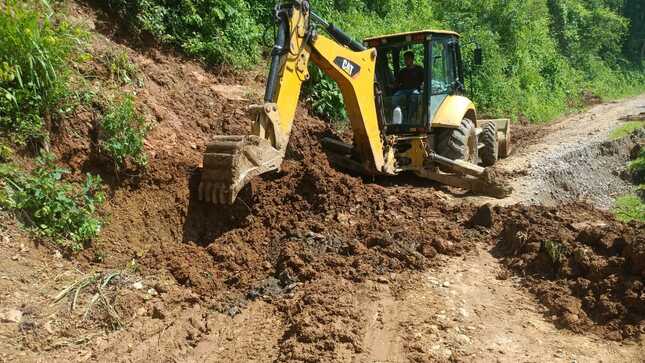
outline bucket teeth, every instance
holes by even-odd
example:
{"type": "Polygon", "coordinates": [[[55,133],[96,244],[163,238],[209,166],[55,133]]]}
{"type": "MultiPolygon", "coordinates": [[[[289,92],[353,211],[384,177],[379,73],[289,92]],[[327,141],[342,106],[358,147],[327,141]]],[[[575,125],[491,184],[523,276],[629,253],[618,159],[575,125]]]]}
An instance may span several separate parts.
{"type": "Polygon", "coordinates": [[[284,154],[277,150],[266,140],[256,136],[249,136],[216,136],[212,142],[208,144],[204,156],[202,176],[198,192],[198,196],[200,200],[215,204],[233,204],[238,194],[247,183],[254,177],[261,174],[279,169],[284,154]]]}

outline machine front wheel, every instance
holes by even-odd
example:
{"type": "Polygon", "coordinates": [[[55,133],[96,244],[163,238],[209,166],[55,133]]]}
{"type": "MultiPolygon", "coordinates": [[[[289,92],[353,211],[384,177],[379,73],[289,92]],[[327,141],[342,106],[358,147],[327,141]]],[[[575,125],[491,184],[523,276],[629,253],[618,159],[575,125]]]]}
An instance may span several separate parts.
{"type": "Polygon", "coordinates": [[[439,132],[437,136],[436,145],[436,150],[438,154],[447,158],[454,160],[461,159],[476,164],[478,159],[478,145],[475,125],[471,120],[464,118],[458,128],[452,129],[446,129],[439,132]]]}
{"type": "Polygon", "coordinates": [[[492,166],[497,162],[499,155],[499,149],[497,133],[497,124],[494,122],[488,122],[484,127],[479,137],[481,142],[483,146],[480,152],[481,161],[483,166],[487,167],[492,166]]]}

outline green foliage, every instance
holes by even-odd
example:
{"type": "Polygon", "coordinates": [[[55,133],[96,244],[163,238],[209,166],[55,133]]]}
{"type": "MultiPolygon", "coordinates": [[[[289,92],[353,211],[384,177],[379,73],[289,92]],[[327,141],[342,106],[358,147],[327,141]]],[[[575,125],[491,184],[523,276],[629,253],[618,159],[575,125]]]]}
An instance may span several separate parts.
{"type": "Polygon", "coordinates": [[[559,265],[563,257],[564,248],[562,243],[549,240],[543,243],[543,247],[549,257],[551,261],[554,265],[559,265]]]}
{"type": "Polygon", "coordinates": [[[645,202],[639,196],[633,195],[628,195],[620,197],[616,200],[616,204],[614,208],[614,213],[617,219],[627,223],[635,220],[636,221],[645,222],[645,202]]]}
{"type": "Polygon", "coordinates": [[[628,169],[633,175],[635,182],[640,185],[642,190],[645,190],[645,186],[642,184],[645,184],[645,149],[641,149],[641,150],[637,158],[628,164],[628,169]]]}
{"type": "MultiPolygon", "coordinates": [[[[477,91],[472,96],[482,113],[492,117],[500,116],[521,117],[534,122],[547,121],[561,114],[584,105],[585,90],[603,98],[612,98],[645,91],[645,73],[639,64],[627,64],[622,58],[640,59],[645,53],[645,14],[641,0],[465,0],[457,2],[449,0],[314,0],[311,5],[316,12],[342,28],[355,39],[398,32],[434,28],[446,28],[461,32],[464,58],[468,64],[476,41],[485,49],[485,64],[474,73],[472,88],[477,91]]],[[[257,62],[264,29],[272,25],[273,0],[110,0],[106,3],[128,24],[138,31],[149,33],[162,42],[175,45],[188,54],[205,60],[210,64],[226,64],[238,67],[247,67],[257,62]]],[[[341,93],[330,79],[313,73],[313,82],[304,89],[313,111],[334,121],[345,117],[341,93]]]]}
{"type": "Polygon", "coordinates": [[[342,122],[347,120],[347,114],[343,101],[343,97],[335,82],[328,77],[319,69],[315,67],[310,67],[311,81],[306,83],[303,91],[307,95],[306,102],[309,103],[314,114],[328,119],[333,122],[342,122]]]}
{"type": "Polygon", "coordinates": [[[13,150],[8,146],[0,142],[0,162],[6,162],[10,160],[12,158],[13,154],[13,150]]]}
{"type": "Polygon", "coordinates": [[[139,81],[139,71],[136,65],[131,62],[126,51],[114,52],[110,51],[103,55],[102,60],[110,72],[112,79],[122,84],[130,84],[134,81],[139,81]]]}
{"type": "Polygon", "coordinates": [[[143,143],[149,129],[142,116],[136,111],[133,97],[129,94],[121,100],[110,105],[101,123],[101,131],[99,137],[99,144],[100,152],[110,157],[115,163],[117,169],[123,167],[128,160],[132,161],[139,166],[145,166],[147,163],[147,157],[145,153],[143,143]]]}
{"type": "Polygon", "coordinates": [[[264,7],[253,11],[248,1],[240,0],[184,0],[180,1],[166,0],[107,0],[108,6],[117,12],[124,21],[137,31],[149,33],[161,42],[177,46],[187,54],[202,59],[210,64],[225,64],[239,68],[247,67],[257,62],[259,55],[259,44],[261,32],[254,16],[261,16],[262,9],[267,6],[265,1],[264,7]]]}
{"type": "Polygon", "coordinates": [[[55,167],[53,156],[44,154],[38,160],[38,167],[30,174],[25,173],[7,164],[0,164],[0,178],[5,186],[0,193],[0,206],[16,212],[31,227],[40,235],[52,239],[61,246],[74,252],[82,250],[84,245],[99,234],[101,227],[101,222],[97,215],[97,208],[104,202],[104,196],[101,190],[101,179],[88,174],[82,189],[61,179],[68,171],[55,167]]]}
{"type": "Polygon", "coordinates": [[[638,129],[645,127],[645,121],[630,121],[623,124],[623,125],[611,131],[609,138],[612,140],[617,140],[627,136],[631,134],[638,129]]]}
{"type": "Polygon", "coordinates": [[[46,138],[44,116],[60,110],[68,93],[67,84],[70,72],[68,60],[78,53],[85,37],[82,31],[63,20],[55,18],[54,12],[46,3],[33,0],[8,0],[0,4],[0,133],[4,134],[19,143],[46,138]]]}
{"type": "MultiPolygon", "coordinates": [[[[468,0],[456,2],[448,0],[420,1],[322,0],[314,4],[316,11],[331,19],[358,40],[366,36],[432,28],[446,28],[461,32],[464,60],[469,65],[475,41],[486,51],[484,66],[475,70],[472,84],[468,83],[469,88],[477,91],[471,96],[477,104],[480,112],[494,117],[499,116],[522,117],[534,122],[547,121],[584,104],[583,90],[609,99],[645,91],[645,71],[625,65],[621,58],[622,45],[630,23],[621,13],[621,1],[597,0],[592,1],[570,0],[468,0]]],[[[315,111],[333,119],[337,118],[343,105],[337,104],[341,94],[324,77],[320,83],[304,89],[312,95],[312,105],[320,94],[324,96],[315,111]]]]}
{"type": "Polygon", "coordinates": [[[645,61],[645,3],[641,0],[624,0],[624,8],[623,13],[630,20],[629,35],[625,43],[624,50],[627,56],[634,61],[643,64],[645,61]]]}

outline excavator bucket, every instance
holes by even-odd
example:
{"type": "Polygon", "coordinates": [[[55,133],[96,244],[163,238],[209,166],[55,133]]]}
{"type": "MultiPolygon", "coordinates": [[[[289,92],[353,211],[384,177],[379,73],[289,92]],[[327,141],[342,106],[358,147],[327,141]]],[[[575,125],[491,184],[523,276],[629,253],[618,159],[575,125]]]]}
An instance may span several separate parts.
{"type": "Polygon", "coordinates": [[[261,174],[279,170],[283,159],[283,154],[272,146],[266,139],[253,135],[243,136],[216,136],[212,142],[208,144],[203,161],[203,167],[199,189],[199,200],[217,204],[233,204],[238,194],[250,180],[261,174]]]}

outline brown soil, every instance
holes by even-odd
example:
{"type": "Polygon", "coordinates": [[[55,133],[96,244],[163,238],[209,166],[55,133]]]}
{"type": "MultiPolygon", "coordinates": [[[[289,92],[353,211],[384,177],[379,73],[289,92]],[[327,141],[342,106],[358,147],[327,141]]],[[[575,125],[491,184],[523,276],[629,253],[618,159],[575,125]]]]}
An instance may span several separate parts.
{"type": "MultiPolygon", "coordinates": [[[[0,291],[18,291],[2,295],[1,306],[24,313],[20,321],[0,321],[0,361],[30,361],[44,356],[51,360],[132,361],[439,361],[468,358],[467,352],[430,348],[429,331],[436,328],[434,318],[420,315],[425,311],[425,290],[419,290],[421,271],[444,269],[447,258],[480,253],[476,247],[500,241],[497,249],[506,264],[519,274],[563,325],[580,332],[589,328],[615,339],[634,338],[643,333],[643,225],[621,225],[601,211],[574,205],[558,209],[513,207],[482,210],[465,203],[448,203],[445,193],[424,182],[407,182],[405,178],[378,183],[332,169],[318,140],[336,133],[330,126],[299,108],[283,171],[255,179],[233,207],[212,206],[196,200],[202,150],[213,134],[245,134],[252,124],[244,109],[261,98],[262,80],[217,75],[197,63],[154,49],[134,49],[116,42],[105,19],[93,9],[72,2],[72,12],[91,29],[109,36],[94,34],[92,48],[97,60],[82,68],[96,90],[137,91],[136,106],[153,127],[145,143],[150,163],[144,170],[131,167],[119,173],[96,152],[97,124],[106,104],[100,100],[82,107],[53,130],[52,148],[77,179],[87,172],[102,174],[108,185],[109,197],[103,212],[106,222],[100,238],[78,256],[62,260],[52,248],[37,246],[9,215],[0,211],[0,258],[11,261],[0,266],[0,291]],[[109,80],[109,73],[99,55],[124,50],[139,69],[142,84],[121,85],[109,80]],[[96,284],[78,293],[77,309],[70,310],[70,299],[54,305],[51,297],[77,280],[96,272],[103,273],[122,270],[122,274],[101,291],[96,284]],[[100,291],[119,317],[120,329],[104,305],[85,314],[92,298],[100,291]],[[559,264],[548,263],[542,243],[556,241],[564,256],[559,264]],[[414,309],[398,309],[410,296],[414,309]]],[[[542,137],[542,128],[525,126],[514,132],[514,141],[529,146],[542,137]]],[[[461,332],[450,345],[465,344],[461,332]]],[[[448,331],[453,325],[442,321],[441,329],[448,331]]]]}
{"type": "Polygon", "coordinates": [[[636,223],[626,224],[615,221],[612,216],[586,205],[565,205],[556,209],[518,206],[495,210],[496,218],[505,221],[497,226],[499,233],[499,242],[496,247],[496,252],[508,267],[526,277],[526,285],[550,310],[557,318],[557,323],[580,333],[592,329],[613,340],[637,337],[645,332],[645,292],[642,281],[645,276],[645,225],[636,223]]]}

